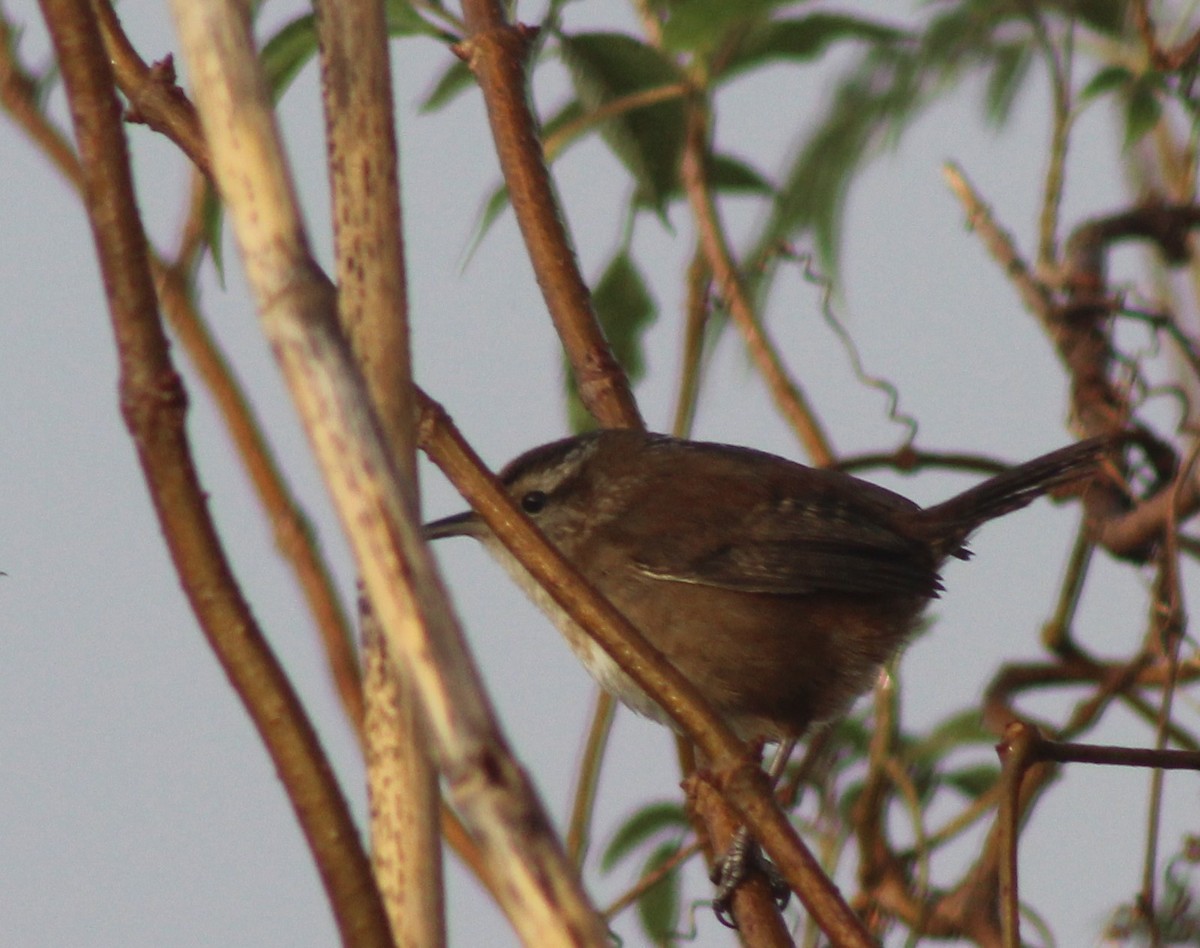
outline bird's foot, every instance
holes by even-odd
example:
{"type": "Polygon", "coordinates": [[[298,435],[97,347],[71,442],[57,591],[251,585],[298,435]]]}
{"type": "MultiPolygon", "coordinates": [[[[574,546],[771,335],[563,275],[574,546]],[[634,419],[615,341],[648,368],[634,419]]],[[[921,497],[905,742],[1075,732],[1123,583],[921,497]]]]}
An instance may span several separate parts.
{"type": "Polygon", "coordinates": [[[709,876],[716,888],[712,904],[714,913],[719,921],[727,927],[737,929],[737,924],[731,912],[733,896],[737,888],[755,871],[761,871],[766,878],[774,900],[780,909],[785,907],[790,897],[790,889],[776,867],[763,854],[744,826],[738,832],[725,855],[717,859],[709,876]]]}

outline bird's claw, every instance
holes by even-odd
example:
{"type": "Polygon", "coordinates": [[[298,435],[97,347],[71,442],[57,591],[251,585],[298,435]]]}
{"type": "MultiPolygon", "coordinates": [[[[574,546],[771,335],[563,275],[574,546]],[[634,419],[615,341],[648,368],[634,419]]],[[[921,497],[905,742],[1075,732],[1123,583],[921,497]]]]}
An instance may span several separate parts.
{"type": "Polygon", "coordinates": [[[722,925],[735,930],[738,926],[731,912],[733,896],[736,890],[754,870],[761,871],[766,878],[774,901],[780,909],[786,907],[791,895],[790,889],[774,864],[764,857],[759,848],[745,833],[739,833],[725,855],[717,859],[709,876],[716,887],[712,905],[715,916],[722,925]]]}

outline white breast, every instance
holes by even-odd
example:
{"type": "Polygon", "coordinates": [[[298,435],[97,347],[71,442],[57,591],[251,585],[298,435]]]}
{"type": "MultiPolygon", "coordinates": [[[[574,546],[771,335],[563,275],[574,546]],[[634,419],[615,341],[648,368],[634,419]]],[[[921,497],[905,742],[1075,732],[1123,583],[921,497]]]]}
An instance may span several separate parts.
{"type": "Polygon", "coordinates": [[[584,631],[532,577],[500,542],[489,537],[483,544],[562,634],[574,653],[598,684],[636,712],[671,727],[673,723],[662,707],[634,682],[593,638],[584,631]]]}

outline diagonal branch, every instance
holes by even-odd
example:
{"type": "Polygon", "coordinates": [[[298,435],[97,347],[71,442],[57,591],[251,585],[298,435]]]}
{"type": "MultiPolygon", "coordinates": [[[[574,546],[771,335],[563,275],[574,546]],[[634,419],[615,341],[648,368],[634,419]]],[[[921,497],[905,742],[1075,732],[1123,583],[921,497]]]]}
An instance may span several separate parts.
{"type": "Polygon", "coordinates": [[[159,322],[146,239],[137,210],[112,75],[88,0],[45,0],[42,4],[66,87],[77,138],[85,198],[105,282],[119,355],[121,404],[170,551],[191,605],[234,687],[245,704],[281,776],[318,865],[346,945],[391,945],[387,924],[353,820],[311,726],[241,596],[210,519],[183,428],[186,397],[169,357],[167,341],[159,322]]]}
{"type": "Polygon", "coordinates": [[[723,301],[744,339],[751,356],[757,365],[779,410],[798,435],[814,464],[827,467],[833,463],[835,456],[827,434],[798,383],[790,377],[778,353],[768,340],[757,318],[719,220],[706,169],[707,159],[706,129],[700,106],[694,104],[690,111],[681,172],[684,187],[692,207],[701,246],[723,301]]]}
{"type": "Polygon", "coordinates": [[[498,728],[420,531],[412,491],[405,488],[374,416],[361,374],[336,323],[334,289],[312,258],[274,122],[272,106],[254,49],[247,7],[238,0],[178,0],[173,5],[201,119],[212,152],[216,179],[230,214],[265,333],[280,364],[347,535],[396,674],[407,676],[418,692],[448,790],[480,845],[491,873],[506,883],[499,887],[503,907],[525,940],[548,945],[604,945],[607,936],[556,840],[541,803],[498,728]]]}
{"type": "Polygon", "coordinates": [[[582,402],[603,425],[613,427],[642,427],[641,418],[625,375],[612,354],[597,321],[588,288],[582,276],[543,155],[536,123],[527,98],[525,67],[532,31],[509,23],[498,0],[465,0],[463,7],[469,36],[455,49],[473,72],[482,90],[500,164],[516,218],[550,314],[570,362],[582,402]]]}

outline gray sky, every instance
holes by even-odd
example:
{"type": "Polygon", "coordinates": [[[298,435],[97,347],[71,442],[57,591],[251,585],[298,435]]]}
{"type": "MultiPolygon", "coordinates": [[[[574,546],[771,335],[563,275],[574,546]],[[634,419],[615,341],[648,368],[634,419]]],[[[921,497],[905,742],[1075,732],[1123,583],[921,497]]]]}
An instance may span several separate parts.
{"type": "MultiPolygon", "coordinates": [[[[0,121],[0,203],[5,221],[0,398],[0,631],[0,944],[19,946],[323,946],[337,943],[327,903],[286,799],[253,730],[196,627],[169,564],[116,404],[114,351],[87,225],[75,197],[11,125],[0,121]]],[[[898,153],[878,161],[854,188],[846,224],[844,317],[870,371],[896,382],[928,448],[963,448],[1016,459],[1065,443],[1063,379],[1046,342],[973,236],[939,176],[943,160],[959,161],[1025,247],[1030,247],[1048,125],[1045,85],[1029,88],[1006,132],[994,135],[977,120],[980,88],[969,84],[919,123],[898,153]]],[[[499,176],[477,94],[434,116],[417,116],[412,105],[450,54],[429,40],[394,44],[417,376],[493,465],[563,433],[558,354],[511,216],[504,216],[464,268],[477,211],[499,176]]],[[[906,721],[919,728],[978,697],[1001,656],[1035,657],[1076,513],[1043,504],[982,531],[973,563],[951,565],[935,631],[905,657],[906,721]]],[[[552,630],[479,550],[463,540],[438,548],[459,608],[508,732],[556,819],[565,816],[593,687],[552,630]]],[[[1108,907],[1137,890],[1148,777],[1144,773],[1071,770],[1050,792],[1023,837],[1022,887],[1067,946],[1094,943],[1108,907]]],[[[331,691],[310,622],[204,391],[193,384],[189,426],[213,510],[254,610],[307,705],[360,818],[366,813],[360,759],[331,691]]],[[[229,240],[227,289],[206,272],[201,301],[225,350],[252,391],[283,467],[316,523],[347,596],[354,571],[271,359],[262,341],[229,240]]],[[[770,330],[844,453],[896,444],[880,395],[857,384],[838,343],[821,322],[817,291],[786,275],[772,299],[770,330]]],[[[820,101],[823,75],[815,70],[747,81],[719,107],[717,135],[768,170],[820,101]]],[[[638,392],[651,427],[669,426],[680,323],[678,273],[691,242],[685,208],[674,208],[671,233],[645,219],[634,244],[656,287],[662,314],[650,340],[650,378],[638,392]]],[[[730,333],[721,344],[698,418],[697,436],[799,455],[730,333]]],[[[617,243],[626,178],[597,143],[574,147],[555,169],[587,276],[596,277],[617,243]]],[[[678,794],[669,734],[622,712],[600,791],[598,842],[635,803],[678,794]]],[[[311,66],[286,96],[281,114],[318,256],[331,259],[319,97],[311,66]]],[[[1102,565],[1085,601],[1080,632],[1097,653],[1127,653],[1144,628],[1145,577],[1102,565]]],[[[1123,200],[1110,121],[1096,109],[1079,126],[1069,170],[1065,220],[1112,208],[1123,200]]],[[[169,248],[183,201],[183,162],[143,126],[130,128],[141,197],[153,238],[169,248]]],[[[450,926],[455,945],[511,944],[509,929],[450,859],[450,926]]],[[[164,4],[138,0],[120,5],[125,24],[147,60],[177,48],[164,4]]],[[[25,62],[44,63],[48,48],[33,0],[6,0],[7,15],[28,27],[21,49],[25,62]]],[[[1194,779],[1169,778],[1165,853],[1196,808],[1194,779]]],[[[932,474],[915,479],[878,478],[922,502],[944,498],[969,481],[932,474]]],[[[1151,733],[1118,713],[1094,740],[1147,746],[1151,733]]],[[[439,516],[461,505],[436,472],[424,482],[427,511],[439,516]]],[[[736,237],[755,219],[748,201],[723,206],[736,237]]],[[[703,911],[697,945],[729,944],[728,935],[703,911]]],[[[608,5],[591,0],[571,7],[572,23],[599,22],[608,5]]],[[[536,90],[545,107],[559,101],[552,69],[536,90]]],[[[600,903],[618,893],[628,880],[614,877],[595,886],[600,903]]],[[[276,2],[273,19],[302,5],[276,2]]]]}

